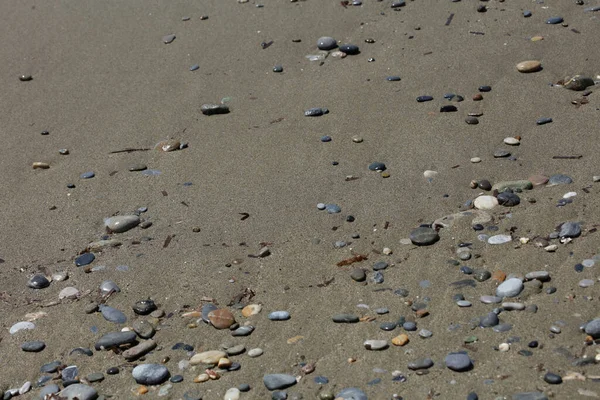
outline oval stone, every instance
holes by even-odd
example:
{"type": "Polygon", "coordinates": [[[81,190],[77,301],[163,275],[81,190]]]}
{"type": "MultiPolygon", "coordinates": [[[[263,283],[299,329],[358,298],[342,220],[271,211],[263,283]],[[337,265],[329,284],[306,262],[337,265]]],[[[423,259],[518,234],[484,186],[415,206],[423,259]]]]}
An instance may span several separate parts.
{"type": "Polygon", "coordinates": [[[290,313],[286,311],[275,311],[268,314],[268,319],[274,321],[281,321],[290,319],[290,313]]]}
{"type": "Polygon", "coordinates": [[[388,347],[388,342],[385,340],[366,340],[364,343],[365,348],[368,350],[374,350],[374,351],[387,349],[386,348],[388,347]]]}
{"type": "Polygon", "coordinates": [[[460,352],[455,353],[450,353],[446,356],[445,361],[446,366],[450,369],[457,372],[461,372],[466,371],[472,368],[472,361],[466,353],[460,352]]]}
{"type": "Polygon", "coordinates": [[[527,60],[529,61],[525,61],[518,63],[516,67],[519,72],[525,73],[536,72],[540,70],[541,70],[541,62],[536,60],[527,60]]]}
{"type": "Polygon", "coordinates": [[[121,215],[107,218],[104,221],[105,226],[109,232],[122,233],[127,231],[133,228],[139,224],[140,220],[139,216],[135,215],[121,215]]]}
{"type": "Polygon", "coordinates": [[[477,197],[474,201],[473,204],[477,209],[484,210],[490,210],[496,207],[499,203],[497,198],[493,196],[487,195],[477,197]]]}
{"type": "Polygon", "coordinates": [[[331,50],[337,47],[337,42],[334,38],[330,37],[320,37],[317,41],[317,47],[321,50],[331,50]]]}
{"type": "Polygon", "coordinates": [[[516,278],[510,278],[505,281],[498,286],[496,290],[496,295],[499,297],[514,297],[520,294],[524,287],[523,283],[520,279],[516,278]]]}
{"type": "Polygon", "coordinates": [[[162,383],[166,381],[170,375],[168,369],[164,365],[158,364],[142,364],[135,367],[132,371],[132,375],[135,380],[138,384],[147,385],[157,385],[162,383]]]}
{"type": "Polygon", "coordinates": [[[439,236],[437,232],[433,229],[428,227],[420,227],[413,230],[410,234],[410,239],[413,244],[421,246],[425,246],[433,244],[439,240],[439,236]]]}
{"type": "Polygon", "coordinates": [[[235,323],[235,318],[229,310],[225,309],[219,309],[211,311],[208,315],[208,318],[213,326],[218,329],[227,329],[235,323]]]}
{"type": "Polygon", "coordinates": [[[294,385],[297,383],[295,376],[290,375],[286,374],[268,374],[263,377],[263,382],[267,389],[271,391],[284,389],[294,385]]]}

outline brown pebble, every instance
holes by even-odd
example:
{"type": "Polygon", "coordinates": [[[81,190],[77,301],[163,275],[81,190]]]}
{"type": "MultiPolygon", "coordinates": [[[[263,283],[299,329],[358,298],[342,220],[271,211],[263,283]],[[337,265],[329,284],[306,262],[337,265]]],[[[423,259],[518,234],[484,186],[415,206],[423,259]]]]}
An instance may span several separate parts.
{"type": "Polygon", "coordinates": [[[506,279],[506,275],[503,271],[497,270],[492,273],[492,279],[500,283],[505,281],[504,280],[506,279]]]}
{"type": "Polygon", "coordinates": [[[35,162],[32,164],[32,168],[35,169],[49,169],[50,167],[51,166],[47,163],[41,162],[35,162]]]}
{"type": "Polygon", "coordinates": [[[137,388],[136,393],[138,395],[142,395],[148,393],[148,388],[145,386],[141,386],[137,388]]]}
{"type": "Polygon", "coordinates": [[[472,99],[474,100],[472,101],[479,101],[483,100],[483,95],[479,93],[478,93],[474,95],[473,95],[472,99]]]}
{"type": "Polygon", "coordinates": [[[232,365],[232,361],[227,358],[223,357],[224,358],[219,359],[217,367],[224,369],[228,368],[232,365]]]}
{"type": "Polygon", "coordinates": [[[210,369],[206,369],[205,372],[211,380],[217,380],[221,377],[220,376],[216,371],[210,369]]]}
{"type": "Polygon", "coordinates": [[[235,323],[235,318],[229,310],[225,309],[219,309],[211,311],[208,315],[208,318],[213,326],[218,329],[227,329],[235,323]]]}
{"type": "Polygon", "coordinates": [[[193,379],[193,382],[198,383],[200,383],[205,382],[209,380],[209,378],[208,374],[204,373],[199,375],[193,379]]]}
{"type": "Polygon", "coordinates": [[[192,230],[194,233],[197,233],[201,231],[201,228],[199,227],[193,227],[192,230]]]}
{"type": "Polygon", "coordinates": [[[536,174],[536,175],[531,176],[527,179],[533,184],[534,187],[537,186],[543,185],[547,183],[549,179],[548,177],[540,174],[536,174]]]}
{"type": "Polygon", "coordinates": [[[287,344],[293,344],[298,342],[304,339],[304,336],[299,336],[301,335],[297,336],[287,339],[287,344]]]}
{"type": "Polygon", "coordinates": [[[421,309],[417,311],[416,310],[415,315],[419,318],[423,318],[429,315],[429,311],[425,309],[421,309]]]}
{"type": "Polygon", "coordinates": [[[259,304],[249,304],[242,309],[242,315],[247,318],[254,315],[258,314],[262,310],[262,306],[259,304]]]}
{"type": "Polygon", "coordinates": [[[404,334],[400,334],[392,339],[391,341],[393,345],[398,346],[402,346],[406,345],[409,341],[409,339],[408,335],[404,334]]]}
{"type": "Polygon", "coordinates": [[[536,60],[527,60],[529,61],[525,61],[518,63],[516,67],[519,72],[526,73],[536,72],[542,69],[541,62],[536,60]]]}

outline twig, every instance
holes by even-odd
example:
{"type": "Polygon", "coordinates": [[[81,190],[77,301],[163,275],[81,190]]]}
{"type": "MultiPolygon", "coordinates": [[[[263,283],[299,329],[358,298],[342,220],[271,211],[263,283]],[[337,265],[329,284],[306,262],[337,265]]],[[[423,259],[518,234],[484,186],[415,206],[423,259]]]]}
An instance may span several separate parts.
{"type": "Polygon", "coordinates": [[[149,148],[125,148],[127,149],[112,151],[108,154],[127,153],[142,151],[147,151],[152,150],[149,148]]]}
{"type": "Polygon", "coordinates": [[[558,155],[551,158],[556,159],[580,159],[584,156],[580,155],[566,155],[564,156],[558,155]]]}
{"type": "Polygon", "coordinates": [[[453,13],[451,13],[449,17],[447,19],[445,23],[445,26],[449,26],[452,21],[455,14],[453,13]]]}

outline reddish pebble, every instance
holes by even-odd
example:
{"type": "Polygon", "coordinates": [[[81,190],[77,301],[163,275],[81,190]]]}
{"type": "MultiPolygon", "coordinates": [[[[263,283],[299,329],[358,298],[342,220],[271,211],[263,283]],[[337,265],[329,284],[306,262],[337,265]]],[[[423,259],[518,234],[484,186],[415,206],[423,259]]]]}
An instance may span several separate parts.
{"type": "Polygon", "coordinates": [[[506,275],[503,271],[497,270],[499,271],[494,271],[492,275],[492,279],[500,283],[502,282],[506,279],[506,275]]]}
{"type": "Polygon", "coordinates": [[[479,101],[483,100],[483,96],[479,93],[478,93],[474,95],[473,95],[472,99],[475,101],[479,101]]]}
{"type": "Polygon", "coordinates": [[[539,174],[529,177],[528,180],[532,183],[534,187],[537,186],[543,185],[547,183],[549,179],[548,177],[540,174],[539,174]]]}
{"type": "Polygon", "coordinates": [[[229,310],[225,309],[216,309],[218,310],[211,311],[208,315],[209,320],[214,327],[218,329],[227,329],[235,323],[235,319],[233,315],[229,310]]]}

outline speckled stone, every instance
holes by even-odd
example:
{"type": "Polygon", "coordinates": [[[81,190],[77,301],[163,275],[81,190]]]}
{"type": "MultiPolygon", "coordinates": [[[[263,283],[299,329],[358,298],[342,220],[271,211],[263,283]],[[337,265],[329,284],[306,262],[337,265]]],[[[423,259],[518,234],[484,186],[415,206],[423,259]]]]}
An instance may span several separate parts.
{"type": "Polygon", "coordinates": [[[166,366],[159,364],[142,364],[135,367],[132,371],[132,376],[138,384],[149,385],[157,385],[162,383],[166,381],[169,377],[169,372],[166,366]]]}
{"type": "Polygon", "coordinates": [[[518,63],[516,67],[519,72],[526,73],[536,72],[542,69],[542,66],[540,61],[534,60],[527,60],[529,61],[525,61],[518,63]]]}
{"type": "Polygon", "coordinates": [[[437,232],[433,229],[428,227],[420,227],[413,230],[410,234],[410,239],[413,244],[420,246],[427,246],[433,244],[439,240],[439,236],[437,232]]]}

